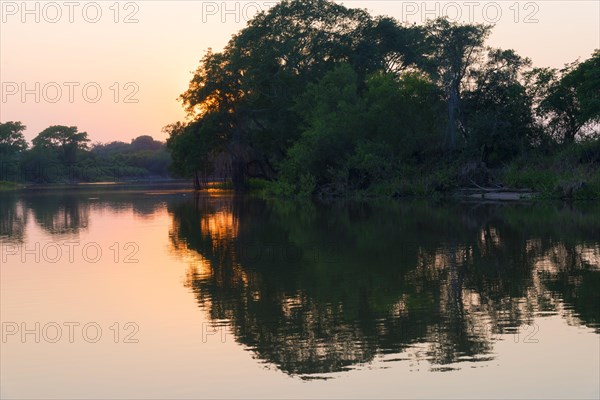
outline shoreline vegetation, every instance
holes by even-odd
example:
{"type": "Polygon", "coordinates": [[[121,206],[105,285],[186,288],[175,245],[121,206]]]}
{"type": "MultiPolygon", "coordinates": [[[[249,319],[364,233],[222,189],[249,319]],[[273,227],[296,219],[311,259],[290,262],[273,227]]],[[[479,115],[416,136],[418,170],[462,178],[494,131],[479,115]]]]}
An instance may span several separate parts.
{"type": "Polygon", "coordinates": [[[0,192],[13,191],[15,191],[20,190],[24,188],[24,185],[13,182],[5,181],[0,181],[0,192]]]}
{"type": "Polygon", "coordinates": [[[129,143],[118,141],[91,144],[87,132],[80,132],[76,126],[57,125],[48,127],[38,134],[29,144],[26,140],[23,133],[26,127],[21,121],[0,122],[0,190],[12,190],[37,185],[72,185],[82,183],[155,181],[172,180],[169,170],[171,158],[164,142],[155,140],[149,135],[138,136],[129,143]]]}
{"type": "Polygon", "coordinates": [[[573,61],[560,69],[533,67],[531,60],[513,50],[490,47],[486,42],[494,27],[481,24],[461,24],[442,19],[431,20],[421,25],[408,25],[386,16],[372,16],[365,10],[349,8],[327,0],[284,0],[265,12],[259,13],[218,52],[209,49],[180,99],[188,115],[186,121],[173,123],[165,128],[175,173],[192,178],[199,189],[213,177],[227,177],[236,191],[258,185],[265,196],[293,198],[320,198],[433,196],[471,187],[529,189],[543,198],[600,199],[600,50],[595,50],[589,59],[573,61]]]}
{"type": "MultiPolygon", "coordinates": [[[[450,198],[464,200],[511,202],[515,201],[564,200],[594,200],[599,197],[576,194],[578,196],[564,196],[562,192],[541,192],[525,188],[515,188],[499,186],[493,187],[460,187],[443,191],[423,192],[413,191],[403,195],[392,196],[369,193],[349,193],[345,196],[338,196],[334,198],[319,198],[323,201],[340,200],[396,199],[405,198],[450,198]]],[[[60,190],[88,190],[93,191],[135,189],[146,186],[153,191],[158,185],[161,190],[175,190],[189,192],[222,191],[236,193],[231,182],[209,182],[201,189],[194,189],[189,179],[166,178],[164,179],[143,179],[112,182],[107,181],[95,182],[53,183],[21,183],[5,181],[0,181],[0,192],[38,192],[60,190]]],[[[269,182],[256,180],[247,185],[245,193],[267,199],[281,197],[272,195],[268,188],[269,182]]],[[[306,200],[306,198],[296,196],[287,198],[298,200],[306,200]]]]}
{"type": "Polygon", "coordinates": [[[501,200],[534,199],[600,200],[600,48],[587,59],[574,61],[559,69],[532,66],[532,61],[510,49],[492,48],[486,42],[494,27],[482,24],[461,24],[442,19],[431,20],[421,25],[407,25],[387,16],[374,16],[361,9],[348,8],[328,0],[285,0],[257,15],[218,52],[209,49],[191,79],[188,90],[179,96],[188,118],[162,128],[168,136],[165,144],[143,135],[131,141],[89,145],[88,134],[70,126],[49,126],[28,144],[23,137],[24,125],[20,122],[0,122],[0,179],[18,183],[0,183],[0,190],[16,190],[21,183],[60,183],[165,179],[171,176],[191,179],[195,190],[219,187],[240,192],[253,192],[265,197],[306,199],[389,198],[455,196],[501,200]]]}

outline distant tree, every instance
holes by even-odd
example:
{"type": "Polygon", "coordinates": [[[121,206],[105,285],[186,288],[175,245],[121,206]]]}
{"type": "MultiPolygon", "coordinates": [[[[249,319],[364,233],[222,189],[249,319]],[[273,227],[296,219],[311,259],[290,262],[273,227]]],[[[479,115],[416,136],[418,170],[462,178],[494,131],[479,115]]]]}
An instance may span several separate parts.
{"type": "Polygon", "coordinates": [[[73,126],[70,127],[58,125],[47,128],[36,136],[32,141],[33,147],[37,149],[53,150],[57,151],[63,162],[70,164],[76,161],[78,151],[87,150],[89,140],[86,132],[78,132],[77,127],[73,126]]]}
{"type": "Polygon", "coordinates": [[[133,150],[159,150],[164,147],[164,143],[154,140],[152,136],[147,135],[143,135],[131,140],[131,146],[133,150]]]}
{"type": "Polygon", "coordinates": [[[0,180],[12,180],[19,179],[19,163],[22,156],[26,151],[28,147],[28,144],[22,132],[27,128],[20,122],[9,121],[4,123],[0,123],[0,180]]]}
{"type": "Polygon", "coordinates": [[[4,157],[13,155],[28,149],[28,144],[23,134],[23,132],[27,127],[20,122],[9,121],[4,123],[0,123],[0,156],[4,157]]]}
{"type": "Polygon", "coordinates": [[[97,154],[105,154],[122,153],[130,150],[132,144],[119,141],[114,141],[107,143],[94,143],[91,148],[91,152],[97,154]]]}

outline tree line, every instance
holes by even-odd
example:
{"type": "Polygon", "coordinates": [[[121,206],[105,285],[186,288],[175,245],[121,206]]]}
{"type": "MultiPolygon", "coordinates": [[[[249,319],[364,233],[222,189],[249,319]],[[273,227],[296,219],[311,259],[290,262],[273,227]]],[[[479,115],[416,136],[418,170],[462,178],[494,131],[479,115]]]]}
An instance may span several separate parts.
{"type": "Polygon", "coordinates": [[[328,0],[285,0],[251,20],[220,52],[207,51],[181,99],[189,118],[165,127],[175,173],[193,178],[197,188],[214,177],[230,179],[239,191],[259,182],[269,193],[280,196],[316,195],[327,196],[354,194],[403,196],[449,190],[466,185],[508,185],[531,188],[550,194],[600,195],[600,177],[597,166],[600,161],[600,50],[596,50],[586,61],[577,60],[560,69],[532,67],[532,61],[509,49],[491,48],[485,43],[493,28],[483,24],[459,24],[440,18],[421,25],[407,25],[385,16],[372,16],[363,10],[347,8],[328,0]]]}
{"type": "Polygon", "coordinates": [[[130,143],[115,141],[106,144],[100,143],[91,144],[87,132],[80,132],[76,126],[67,126],[57,125],[48,127],[38,134],[29,144],[23,134],[26,128],[21,121],[8,121],[0,124],[0,181],[39,183],[61,183],[113,181],[139,179],[164,178],[169,176],[170,157],[164,142],[154,140],[151,136],[145,135],[132,139],[130,143]]]}

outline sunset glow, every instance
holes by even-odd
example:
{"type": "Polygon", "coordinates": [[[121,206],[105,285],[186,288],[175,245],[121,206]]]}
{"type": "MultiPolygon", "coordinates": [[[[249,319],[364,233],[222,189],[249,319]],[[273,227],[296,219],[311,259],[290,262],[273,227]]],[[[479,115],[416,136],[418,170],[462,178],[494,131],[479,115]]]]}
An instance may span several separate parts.
{"type": "MultiPolygon", "coordinates": [[[[163,126],[185,118],[185,113],[177,97],[186,90],[194,71],[208,48],[220,51],[232,35],[260,10],[266,10],[276,2],[262,1],[221,2],[203,1],[173,1],[99,2],[100,17],[96,23],[96,7],[80,1],[72,9],[60,2],[26,2],[2,1],[2,23],[0,29],[0,65],[3,97],[0,106],[0,121],[22,121],[27,127],[25,134],[28,141],[49,125],[75,125],[90,135],[92,142],[117,140],[128,141],[145,133],[161,140],[167,136],[160,131],[163,126]],[[102,93],[97,103],[95,93],[98,86],[102,93]],[[52,103],[57,97],[57,86],[62,92],[58,101],[52,103]],[[16,93],[12,83],[19,87],[16,93]]],[[[586,59],[600,45],[599,28],[600,4],[594,1],[488,2],[427,2],[352,1],[343,3],[349,7],[366,8],[374,14],[386,14],[401,20],[420,23],[427,18],[445,15],[467,22],[496,23],[489,45],[505,48],[514,48],[518,53],[531,57],[535,66],[559,67],[578,58],[586,59]]]]}

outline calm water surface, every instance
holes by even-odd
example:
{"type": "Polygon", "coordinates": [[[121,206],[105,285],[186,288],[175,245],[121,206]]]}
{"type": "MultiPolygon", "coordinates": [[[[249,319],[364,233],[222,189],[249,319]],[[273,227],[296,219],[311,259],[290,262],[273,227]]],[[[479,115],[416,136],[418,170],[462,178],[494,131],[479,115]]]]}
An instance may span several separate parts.
{"type": "Polygon", "coordinates": [[[2,344],[0,372],[2,398],[164,398],[328,397],[355,398],[449,397],[454,398],[598,398],[600,394],[600,205],[393,202],[325,205],[272,202],[220,192],[199,194],[158,188],[126,190],[83,190],[26,192],[0,195],[1,295],[2,344]]]}

